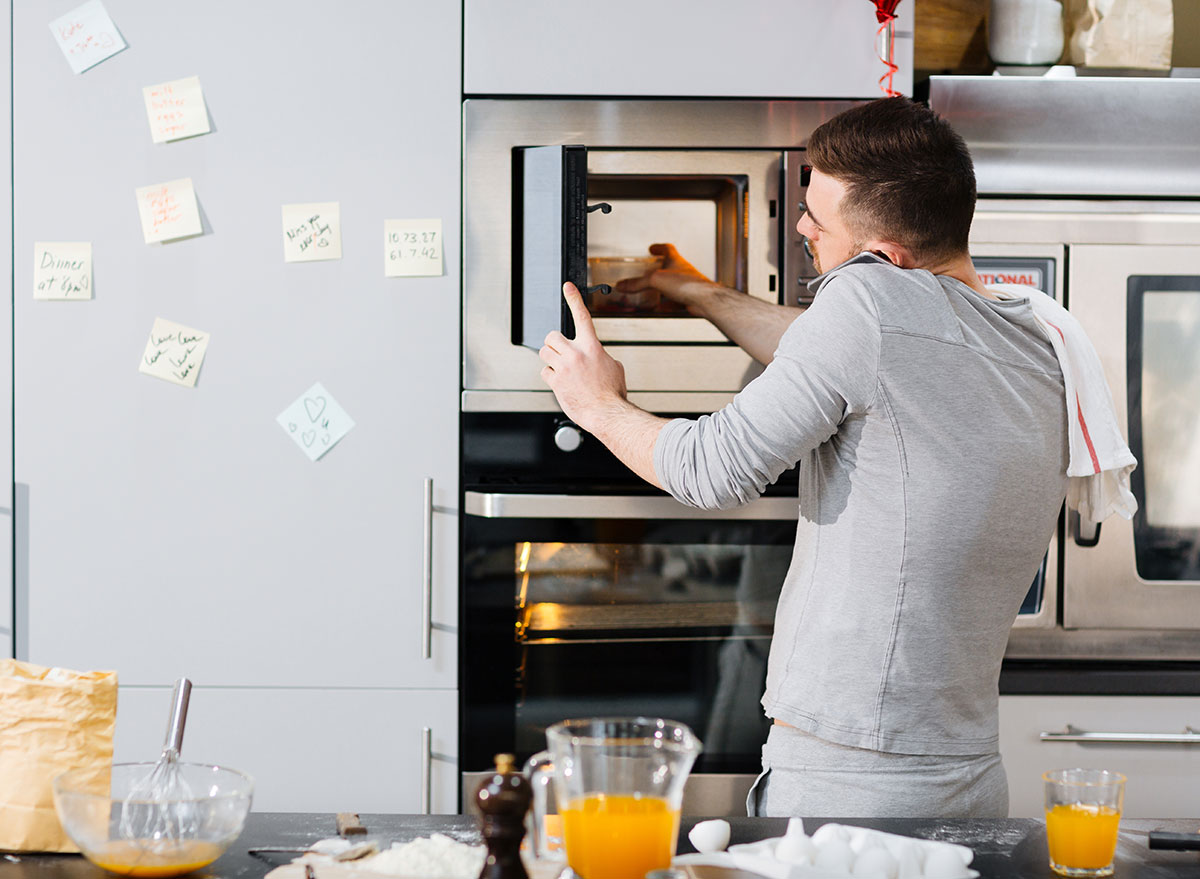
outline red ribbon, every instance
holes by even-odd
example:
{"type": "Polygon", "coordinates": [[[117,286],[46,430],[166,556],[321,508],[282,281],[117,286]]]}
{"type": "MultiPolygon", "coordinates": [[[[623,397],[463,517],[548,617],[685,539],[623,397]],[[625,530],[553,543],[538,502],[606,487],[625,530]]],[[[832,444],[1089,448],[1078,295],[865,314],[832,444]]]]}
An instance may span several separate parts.
{"type": "Polygon", "coordinates": [[[880,88],[891,98],[901,94],[893,89],[893,78],[899,68],[894,62],[894,52],[894,27],[888,28],[896,19],[894,11],[900,0],[872,0],[876,8],[877,19],[880,24],[876,40],[878,47],[882,45],[885,34],[888,42],[886,59],[877,47],[877,58],[888,68],[879,81],[880,88]]]}

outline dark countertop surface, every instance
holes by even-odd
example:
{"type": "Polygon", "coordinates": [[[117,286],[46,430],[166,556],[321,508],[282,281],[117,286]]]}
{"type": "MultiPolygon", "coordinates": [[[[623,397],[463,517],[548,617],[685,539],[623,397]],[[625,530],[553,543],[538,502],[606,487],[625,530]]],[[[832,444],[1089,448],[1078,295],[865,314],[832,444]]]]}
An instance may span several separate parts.
{"type": "MultiPolygon", "coordinates": [[[[981,873],[981,879],[1056,879],[1048,866],[1043,822],[1031,819],[845,819],[838,822],[868,827],[887,832],[966,845],[976,851],[972,867],[981,873]]],[[[251,813],[241,838],[216,862],[193,876],[214,879],[260,879],[265,873],[297,856],[284,854],[251,856],[248,848],[306,846],[319,839],[336,836],[334,814],[313,813],[251,813]]],[[[1148,850],[1146,831],[1195,832],[1200,829],[1200,819],[1188,820],[1122,820],[1113,879],[1200,879],[1200,853],[1148,850]]],[[[476,818],[454,815],[413,816],[363,814],[360,819],[372,836],[386,843],[407,841],[439,831],[467,844],[481,842],[476,818]]],[[[0,856],[0,879],[104,879],[111,876],[79,856],[49,855],[21,855],[15,863],[0,856]]],[[[787,819],[732,818],[732,843],[745,843],[785,833],[787,819]]],[[[678,852],[694,851],[685,835],[698,818],[684,816],[678,852]]],[[[805,819],[805,831],[811,834],[816,827],[833,819],[805,819]]]]}

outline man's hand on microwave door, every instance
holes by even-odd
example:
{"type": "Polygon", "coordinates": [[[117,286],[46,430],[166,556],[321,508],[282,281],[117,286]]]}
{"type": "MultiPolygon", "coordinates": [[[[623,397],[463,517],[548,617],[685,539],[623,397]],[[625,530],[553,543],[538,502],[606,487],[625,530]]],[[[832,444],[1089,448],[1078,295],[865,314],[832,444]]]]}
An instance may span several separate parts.
{"type": "Polygon", "coordinates": [[[627,392],[623,366],[605,351],[596,334],[590,314],[577,287],[569,282],[563,285],[563,294],[574,320],[576,331],[574,340],[568,339],[559,331],[552,331],[547,336],[538,356],[546,364],[540,375],[554,393],[565,415],[585,430],[595,433],[595,420],[603,413],[626,400],[627,392]]]}
{"type": "Polygon", "coordinates": [[[557,331],[549,333],[538,355],[546,364],[540,375],[554,393],[565,415],[582,428],[597,438],[636,474],[651,484],[662,488],[653,465],[654,446],[665,420],[643,410],[628,401],[623,366],[606,352],[598,339],[589,313],[578,289],[568,281],[563,288],[563,294],[575,321],[576,337],[573,341],[557,331]]]}
{"type": "Polygon", "coordinates": [[[662,258],[662,267],[639,277],[621,280],[616,285],[616,291],[623,293],[633,293],[646,289],[657,289],[665,297],[686,307],[691,314],[701,317],[709,317],[707,303],[721,287],[700,272],[678,252],[674,245],[667,243],[656,243],[649,246],[649,253],[662,258]]]}

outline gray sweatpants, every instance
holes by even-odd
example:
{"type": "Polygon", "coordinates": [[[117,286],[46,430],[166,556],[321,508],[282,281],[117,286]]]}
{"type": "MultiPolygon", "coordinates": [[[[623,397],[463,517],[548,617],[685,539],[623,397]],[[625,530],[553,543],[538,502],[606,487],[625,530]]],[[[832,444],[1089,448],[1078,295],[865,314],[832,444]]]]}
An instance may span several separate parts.
{"type": "Polygon", "coordinates": [[[794,728],[772,724],[763,752],[763,770],[747,798],[747,815],[763,817],[876,817],[1003,818],[1008,816],[1008,784],[1000,754],[939,756],[897,754],[856,748],[829,742],[794,728]]]}

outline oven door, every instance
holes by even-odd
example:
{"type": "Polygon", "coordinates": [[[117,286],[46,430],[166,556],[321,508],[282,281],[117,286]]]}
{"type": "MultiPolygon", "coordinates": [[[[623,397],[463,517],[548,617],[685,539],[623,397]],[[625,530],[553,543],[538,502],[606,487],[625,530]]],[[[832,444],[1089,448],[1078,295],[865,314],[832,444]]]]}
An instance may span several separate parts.
{"type": "Polygon", "coordinates": [[[798,505],[795,496],[765,497],[733,511],[697,511],[662,495],[543,494],[466,491],[463,498],[462,638],[460,765],[465,772],[487,769],[497,752],[512,752],[522,761],[545,747],[545,727],[565,718],[614,715],[663,716],[689,724],[705,744],[695,772],[757,774],[768,725],[760,704],[777,599],[793,553],[798,505]]]}
{"type": "Polygon", "coordinates": [[[1064,561],[1064,625],[1071,628],[1200,629],[1200,246],[1079,245],[1071,247],[1070,307],[1099,351],[1122,431],[1139,463],[1130,480],[1140,508],[1131,523],[1113,515],[1098,528],[1070,515],[1064,561]]]}

